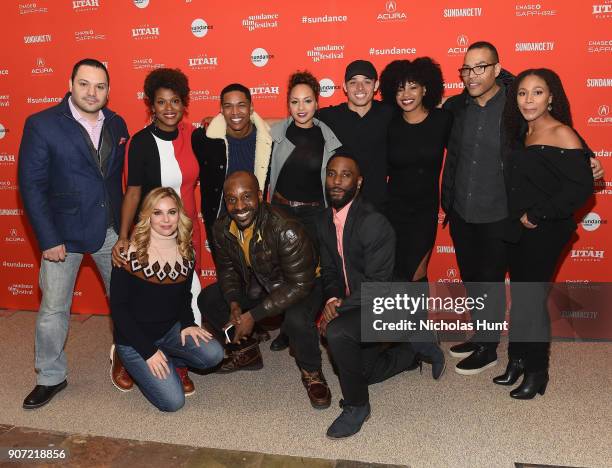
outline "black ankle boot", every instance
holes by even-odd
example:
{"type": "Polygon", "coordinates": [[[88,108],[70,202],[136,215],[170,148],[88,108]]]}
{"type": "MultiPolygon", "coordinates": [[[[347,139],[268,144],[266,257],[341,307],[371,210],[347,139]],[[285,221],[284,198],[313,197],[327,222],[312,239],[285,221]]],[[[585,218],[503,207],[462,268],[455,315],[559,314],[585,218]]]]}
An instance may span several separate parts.
{"type": "Polygon", "coordinates": [[[492,379],[495,384],[508,386],[509,385],[513,385],[518,379],[525,371],[525,364],[522,358],[516,359],[510,359],[507,365],[506,372],[503,374],[492,379]]]}
{"type": "Polygon", "coordinates": [[[520,386],[510,392],[510,397],[517,399],[532,399],[538,393],[544,395],[549,379],[548,372],[546,371],[542,371],[532,372],[526,371],[523,381],[520,386]]]}

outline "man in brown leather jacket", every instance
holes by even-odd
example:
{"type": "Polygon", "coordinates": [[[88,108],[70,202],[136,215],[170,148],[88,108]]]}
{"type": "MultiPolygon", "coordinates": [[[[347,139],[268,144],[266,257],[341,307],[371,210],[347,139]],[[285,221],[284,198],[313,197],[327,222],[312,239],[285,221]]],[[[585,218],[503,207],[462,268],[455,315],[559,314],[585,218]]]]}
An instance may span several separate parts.
{"type": "Polygon", "coordinates": [[[318,409],[330,407],[331,395],[321,369],[321,357],[318,332],[315,323],[316,317],[322,306],[322,293],[320,281],[316,276],[317,259],[313,246],[301,224],[262,201],[262,194],[255,176],[251,173],[240,171],[229,176],[224,183],[224,199],[228,213],[216,221],[213,230],[218,282],[204,289],[197,300],[206,321],[219,333],[225,334],[225,329],[232,326],[234,335],[231,343],[227,343],[228,355],[218,372],[261,369],[263,365],[258,343],[251,335],[256,321],[285,312],[283,331],[288,335],[312,406],[318,409]]]}

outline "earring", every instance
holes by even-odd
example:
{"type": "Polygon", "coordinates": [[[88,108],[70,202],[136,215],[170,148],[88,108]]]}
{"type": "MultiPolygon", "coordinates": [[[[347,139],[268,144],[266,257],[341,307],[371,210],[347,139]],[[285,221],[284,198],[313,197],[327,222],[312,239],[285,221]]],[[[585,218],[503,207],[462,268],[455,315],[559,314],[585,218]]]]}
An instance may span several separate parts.
{"type": "Polygon", "coordinates": [[[552,110],[552,103],[549,103],[548,107],[547,105],[547,109],[550,113],[552,110]]]}

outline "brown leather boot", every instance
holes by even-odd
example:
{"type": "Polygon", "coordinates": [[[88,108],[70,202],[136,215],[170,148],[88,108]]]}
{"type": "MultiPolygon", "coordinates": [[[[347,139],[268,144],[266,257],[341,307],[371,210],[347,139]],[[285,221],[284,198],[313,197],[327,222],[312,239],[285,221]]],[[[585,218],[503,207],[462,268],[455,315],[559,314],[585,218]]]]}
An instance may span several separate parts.
{"type": "Polygon", "coordinates": [[[193,382],[188,375],[188,371],[187,367],[177,367],[175,368],[180,379],[182,384],[185,396],[192,396],[195,392],[195,387],[193,382]]]}
{"type": "Polygon", "coordinates": [[[229,373],[240,370],[258,370],[263,368],[263,362],[259,347],[258,340],[250,339],[245,346],[235,350],[230,351],[228,357],[224,359],[217,373],[229,373]]]}
{"type": "Polygon", "coordinates": [[[300,368],[302,376],[302,382],[306,390],[312,406],[316,409],[325,409],[329,407],[331,403],[331,393],[322,371],[320,369],[314,372],[310,372],[300,368]]]}
{"type": "Polygon", "coordinates": [[[111,347],[110,354],[111,366],[110,371],[111,381],[116,388],[123,392],[127,392],[132,390],[134,384],[133,380],[123,365],[118,355],[114,343],[111,347]]]}

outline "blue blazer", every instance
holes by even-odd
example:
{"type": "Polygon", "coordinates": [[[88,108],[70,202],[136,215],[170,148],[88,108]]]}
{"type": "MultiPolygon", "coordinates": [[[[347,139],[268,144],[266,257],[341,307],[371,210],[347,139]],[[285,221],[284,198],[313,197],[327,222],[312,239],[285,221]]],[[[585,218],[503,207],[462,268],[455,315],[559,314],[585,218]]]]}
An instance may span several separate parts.
{"type": "Polygon", "coordinates": [[[99,250],[104,242],[108,220],[107,202],[111,204],[114,225],[116,232],[120,224],[120,213],[123,196],[122,187],[122,174],[126,144],[129,136],[125,121],[117,114],[104,108],[104,128],[109,130],[112,144],[105,177],[101,172],[92,155],[79,124],[73,117],[68,104],[69,92],[58,105],[32,115],[26,120],[19,151],[18,164],[19,189],[26,213],[35,233],[41,251],[64,243],[68,252],[90,253],[99,250]]]}

